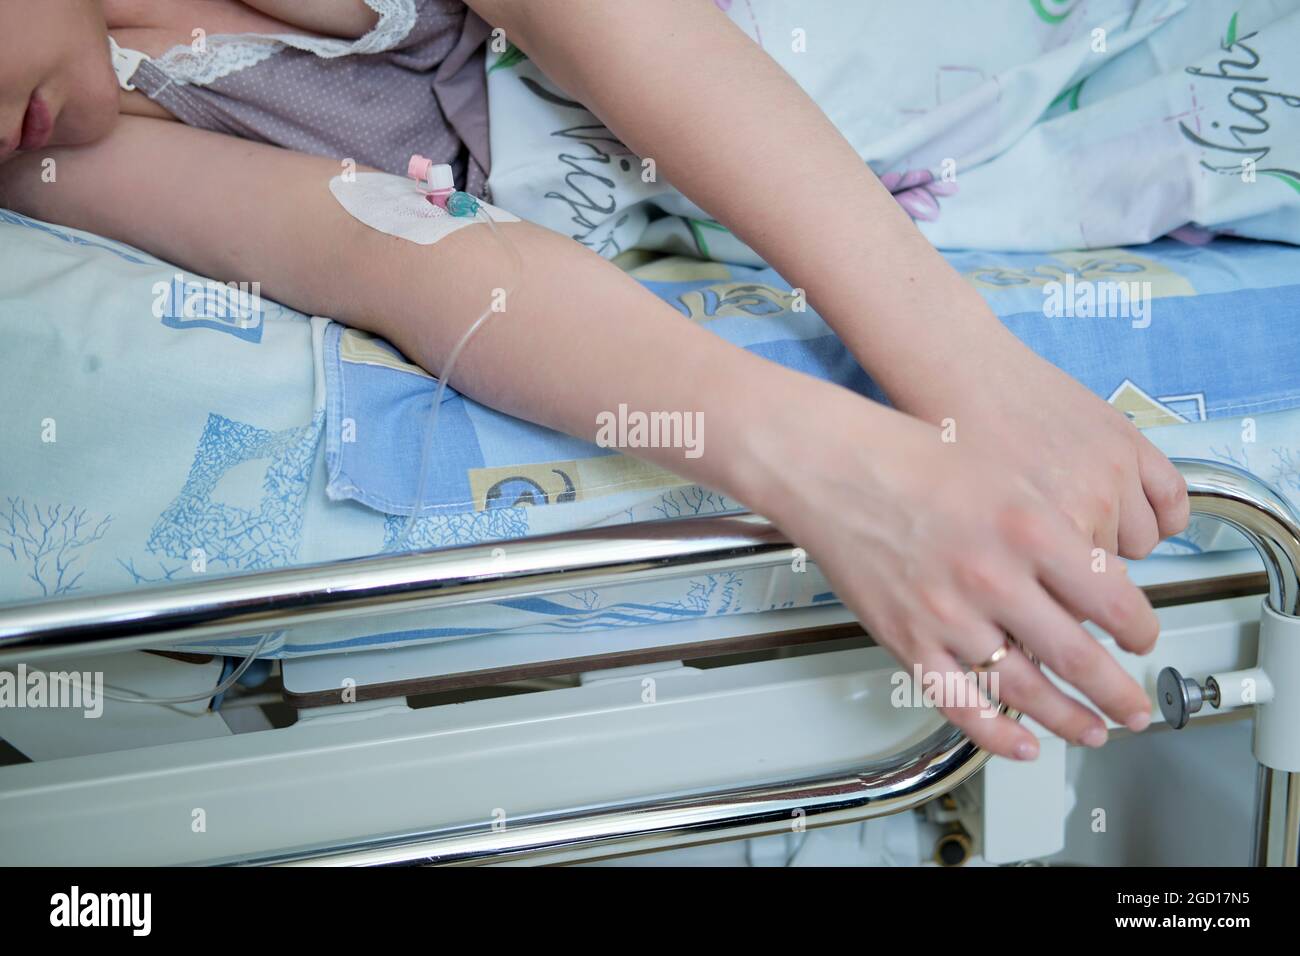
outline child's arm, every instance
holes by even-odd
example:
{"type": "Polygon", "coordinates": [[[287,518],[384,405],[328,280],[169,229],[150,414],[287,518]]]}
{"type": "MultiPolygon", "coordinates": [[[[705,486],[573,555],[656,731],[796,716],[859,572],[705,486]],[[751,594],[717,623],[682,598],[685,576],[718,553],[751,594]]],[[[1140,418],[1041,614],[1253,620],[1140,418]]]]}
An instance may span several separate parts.
{"type": "MultiPolygon", "coordinates": [[[[807,290],[810,301],[899,407],[932,423],[953,420],[958,441],[978,441],[1039,488],[1101,547],[1137,558],[1187,523],[1186,485],[1165,458],[1116,411],[1023,346],[997,321],[978,294],[943,261],[844,138],[791,78],[708,0],[662,0],[656,3],[574,3],[569,0],[468,0],[487,21],[502,28],[563,89],[587,105],[638,154],[655,159],[658,173],[735,232],[794,285],[807,290]]],[[[831,40],[813,36],[808,45],[831,40]]]]}
{"type": "Polygon", "coordinates": [[[242,0],[245,4],[286,23],[315,33],[344,38],[359,38],[371,30],[378,21],[378,15],[362,0],[242,0]]]}
{"type": "Polygon", "coordinates": [[[363,36],[376,25],[379,16],[362,0],[165,0],[100,0],[107,25],[121,44],[157,56],[179,43],[188,43],[194,28],[202,28],[210,34],[233,33],[304,33],[352,39],[363,36]]]}
{"type": "MultiPolygon", "coordinates": [[[[872,634],[906,663],[940,673],[988,658],[1008,629],[1117,722],[1148,711],[1146,694],[1071,617],[1072,611],[1091,617],[1130,649],[1147,649],[1157,634],[1154,613],[1114,561],[1106,573],[1092,574],[1089,543],[1039,495],[968,443],[944,444],[938,429],[839,388],[779,367],[710,334],[582,246],[547,230],[519,222],[503,225],[523,258],[523,274],[506,307],[464,351],[453,384],[474,398],[519,416],[590,439],[597,433],[597,415],[624,403],[636,410],[698,412],[704,415],[704,455],[688,460],[679,449],[632,449],[636,454],[744,502],[772,519],[807,549],[872,634]]],[[[0,168],[0,206],[123,239],[218,280],[261,282],[263,292],[305,312],[329,315],[383,335],[435,373],[455,341],[509,276],[502,252],[485,225],[466,228],[428,248],[392,238],[364,227],[343,211],[327,189],[338,163],[154,120],[125,117],[109,138],[91,147],[47,151],[57,161],[57,183],[42,181],[42,155],[24,154],[0,168]]],[[[1098,717],[1057,690],[1017,651],[999,666],[1002,697],[1070,741],[1086,742],[1103,732],[1098,717]]],[[[1032,734],[1012,721],[983,719],[970,707],[944,711],[979,743],[1002,755],[1026,757],[1036,751],[1032,734]]]]}

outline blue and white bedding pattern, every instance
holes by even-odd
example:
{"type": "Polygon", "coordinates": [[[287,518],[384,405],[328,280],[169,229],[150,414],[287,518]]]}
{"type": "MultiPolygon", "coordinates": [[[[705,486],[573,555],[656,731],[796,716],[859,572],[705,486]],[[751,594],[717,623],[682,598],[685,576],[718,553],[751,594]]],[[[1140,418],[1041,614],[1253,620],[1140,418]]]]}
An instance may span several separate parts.
{"type": "MultiPolygon", "coordinates": [[[[120,243],[0,212],[0,603],[89,595],[195,577],[360,556],[393,547],[407,518],[377,505],[399,506],[413,485],[416,449],[434,384],[385,344],[259,298],[255,291],[217,286],[120,243]]],[[[951,260],[1017,332],[1134,415],[1164,450],[1244,464],[1300,502],[1300,386],[1284,343],[1297,325],[1296,249],[1218,240],[1200,249],[1168,243],[1086,257],[963,254],[951,260]],[[1141,330],[1114,319],[1045,319],[1041,305],[1049,276],[1136,275],[1151,283],[1150,324],[1141,330]]],[[[449,390],[453,426],[439,432],[435,512],[417,519],[412,547],[491,541],[584,526],[734,510],[736,503],[623,458],[484,409],[449,390]]],[[[385,625],[382,631],[327,625],[274,635],[262,655],[279,657],[442,640],[505,630],[542,634],[613,628],[831,602],[835,599],[819,574],[781,569],[744,575],[722,574],[468,608],[385,625]]],[[[773,274],[666,258],[633,270],[648,287],[713,331],[759,353],[871,393],[871,384],[830,340],[815,313],[791,311],[787,288],[773,274]]],[[[1173,551],[1240,545],[1205,529],[1193,529],[1173,551]]],[[[192,646],[238,653],[257,637],[192,646]]]]}
{"type": "MultiPolygon", "coordinates": [[[[950,264],[981,292],[995,312],[1024,342],[1125,411],[1141,428],[1229,419],[1239,430],[1248,418],[1300,406],[1300,373],[1277,347],[1300,318],[1300,248],[1223,238],[1205,247],[1165,239],[1142,247],[1059,254],[944,253],[950,264]],[[1101,289],[1122,290],[1104,299],[1117,309],[1086,308],[1084,289],[1097,298],[1101,289]]],[[[409,515],[421,501],[413,528],[422,544],[433,546],[461,541],[468,528],[494,538],[537,532],[539,516],[562,513],[565,526],[721,512],[737,504],[631,458],[493,411],[446,388],[424,489],[419,489],[419,451],[437,382],[381,341],[334,324],[321,340],[326,392],[326,456],[331,497],[355,500],[390,515],[409,515]]],[[[819,316],[799,303],[788,284],[773,271],[670,257],[630,270],[651,291],[712,332],[765,358],[884,401],[885,397],[819,316]]]]}
{"type": "Polygon", "coordinates": [[[255,290],[205,282],[120,243],[38,222],[0,209],[0,409],[0,602],[62,597],[164,583],[198,574],[279,567],[296,561],[309,488],[325,416],[315,396],[310,355],[312,331],[308,318],[257,296],[255,290]]]}
{"type": "MultiPolygon", "coordinates": [[[[943,249],[1066,250],[1141,244],[1173,232],[1201,236],[1218,233],[1300,243],[1300,18],[1300,0],[872,0],[715,0],[743,30],[809,93],[935,245],[943,249]]],[[[514,47],[489,57],[488,82],[492,123],[490,187],[495,201],[520,216],[571,236],[608,257],[636,247],[758,265],[755,254],[636,157],[594,115],[562,91],[514,47]]],[[[772,187],[798,190],[801,170],[772,187]]],[[[774,140],[789,133],[773,127],[758,134],[774,140]]]]}

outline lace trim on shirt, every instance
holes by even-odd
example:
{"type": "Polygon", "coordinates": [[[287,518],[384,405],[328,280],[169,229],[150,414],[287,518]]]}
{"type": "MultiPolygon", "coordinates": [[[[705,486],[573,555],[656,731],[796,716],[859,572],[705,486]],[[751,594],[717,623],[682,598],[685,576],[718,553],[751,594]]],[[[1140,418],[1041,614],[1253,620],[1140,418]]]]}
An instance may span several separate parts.
{"type": "Polygon", "coordinates": [[[176,83],[206,86],[223,77],[259,64],[286,47],[313,53],[323,58],[334,58],[358,54],[376,54],[396,48],[411,32],[417,20],[416,0],[363,0],[380,17],[372,31],[354,41],[283,34],[225,34],[208,37],[203,51],[196,51],[192,46],[182,45],[173,48],[154,61],[155,65],[176,83]]]}

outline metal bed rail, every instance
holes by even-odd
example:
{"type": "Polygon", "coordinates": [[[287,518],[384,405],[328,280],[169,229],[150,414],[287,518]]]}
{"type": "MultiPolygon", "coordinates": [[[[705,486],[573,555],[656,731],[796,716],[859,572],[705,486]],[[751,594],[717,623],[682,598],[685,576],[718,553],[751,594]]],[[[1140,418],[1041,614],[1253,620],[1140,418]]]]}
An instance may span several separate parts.
{"type": "MultiPolygon", "coordinates": [[[[240,637],[314,623],[428,611],[580,589],[638,583],[702,573],[793,565],[797,548],[768,521],[753,514],[646,522],[435,551],[368,557],[265,571],[190,579],[180,583],[101,595],[0,606],[0,665],[75,654],[84,655],[240,637]]],[[[1211,462],[1182,459],[1177,463],[1188,484],[1194,514],[1216,517],[1243,532],[1262,556],[1269,581],[1269,605],[1281,614],[1300,617],[1300,525],[1283,497],[1243,470],[1211,462]]]]}
{"type": "Polygon", "coordinates": [[[751,514],[638,523],[436,551],[367,557],[267,571],[213,577],[107,595],[0,606],[0,665],[62,656],[106,653],[266,633],[318,622],[378,618],[597,587],[630,584],[715,571],[739,571],[793,564],[797,549],[766,520],[751,514]]]}
{"type": "MultiPolygon", "coordinates": [[[[990,757],[946,723],[928,737],[900,752],[861,768],[795,780],[586,807],[522,817],[503,827],[480,823],[357,843],[351,846],[309,849],[245,862],[268,865],[380,866],[389,865],[469,865],[506,862],[553,863],[638,853],[716,841],[761,836],[864,820],[907,810],[949,792],[980,769],[990,757]]],[[[1004,707],[1000,711],[1018,719],[1018,715],[1004,707]]]]}
{"type": "MultiPolygon", "coordinates": [[[[435,552],[385,556],[201,580],[113,595],[0,607],[0,665],[71,654],[92,654],[267,632],[318,621],[382,616],[721,570],[731,571],[791,564],[796,548],[767,520],[751,514],[636,524],[435,552]]],[[[797,818],[813,826],[857,820],[912,807],[950,790],[977,770],[989,756],[947,725],[916,746],[870,767],[804,780],[562,811],[533,818],[499,831],[481,824],[402,836],[334,851],[314,850],[293,858],[351,863],[474,862],[488,859],[558,857],[582,847],[680,844],[784,830],[797,818]]],[[[1300,617],[1300,522],[1282,497],[1244,470],[1210,462],[1185,460],[1176,462],[1188,484],[1193,514],[1215,517],[1240,530],[1262,555],[1269,581],[1268,605],[1281,615],[1300,617]]],[[[1262,813],[1259,826],[1267,829],[1276,814],[1262,813]]],[[[1284,825],[1295,828],[1295,814],[1288,814],[1284,825]]]]}

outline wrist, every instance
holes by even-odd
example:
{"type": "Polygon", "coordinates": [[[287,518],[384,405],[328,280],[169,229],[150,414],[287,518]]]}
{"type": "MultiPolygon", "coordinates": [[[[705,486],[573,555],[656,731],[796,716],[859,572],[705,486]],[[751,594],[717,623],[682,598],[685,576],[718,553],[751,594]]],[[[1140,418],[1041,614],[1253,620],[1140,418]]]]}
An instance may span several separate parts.
{"type": "Polygon", "coordinates": [[[913,304],[909,307],[879,305],[834,324],[852,354],[896,407],[929,420],[942,409],[942,403],[953,393],[963,394],[970,400],[978,397],[989,377],[999,371],[1023,366],[1023,361],[1033,354],[995,315],[977,292],[966,286],[931,302],[913,304]]]}
{"type": "Polygon", "coordinates": [[[842,471],[848,459],[888,444],[900,414],[841,387],[764,362],[766,373],[747,382],[745,390],[728,396],[710,415],[710,485],[743,503],[749,509],[782,524],[802,510],[816,483],[842,471]]]}

